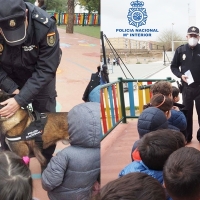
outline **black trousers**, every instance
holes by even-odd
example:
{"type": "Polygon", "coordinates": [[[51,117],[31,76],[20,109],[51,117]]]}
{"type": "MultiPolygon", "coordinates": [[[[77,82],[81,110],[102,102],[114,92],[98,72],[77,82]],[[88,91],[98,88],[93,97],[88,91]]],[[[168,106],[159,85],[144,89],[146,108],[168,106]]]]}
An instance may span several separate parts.
{"type": "MultiPolygon", "coordinates": [[[[197,111],[199,127],[200,125],[200,86],[196,86],[194,87],[188,86],[185,84],[183,84],[183,89],[182,93],[183,103],[184,104],[187,111],[187,124],[186,135],[186,139],[187,141],[191,141],[192,140],[193,126],[193,113],[194,101],[195,103],[196,111],[197,111]]],[[[197,134],[197,138],[200,142],[200,131],[198,131],[197,134]]]]}
{"type": "MultiPolygon", "coordinates": [[[[41,90],[39,94],[38,94],[32,103],[33,110],[35,110],[41,113],[44,112],[56,112],[56,96],[55,83],[55,79],[53,79],[45,88],[41,90]]],[[[55,145],[49,146],[48,148],[44,149],[42,149],[42,153],[46,159],[48,164],[49,160],[51,159],[56,147],[56,143],[55,145]]]]}

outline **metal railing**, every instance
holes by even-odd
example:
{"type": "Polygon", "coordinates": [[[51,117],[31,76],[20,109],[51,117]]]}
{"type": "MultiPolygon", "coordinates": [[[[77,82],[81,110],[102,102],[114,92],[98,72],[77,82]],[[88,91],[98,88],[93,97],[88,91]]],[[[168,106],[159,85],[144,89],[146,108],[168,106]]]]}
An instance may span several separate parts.
{"type": "Polygon", "coordinates": [[[175,82],[175,80],[172,80],[170,76],[165,79],[126,79],[118,78],[118,81],[103,85],[100,92],[101,118],[103,138],[107,136],[119,123],[126,123],[128,118],[138,118],[140,114],[143,110],[144,105],[150,102],[151,95],[150,90],[150,86],[155,82],[160,81],[164,81],[175,82]],[[123,88],[125,83],[128,88],[123,88]],[[124,92],[126,89],[127,92],[124,92]]]}

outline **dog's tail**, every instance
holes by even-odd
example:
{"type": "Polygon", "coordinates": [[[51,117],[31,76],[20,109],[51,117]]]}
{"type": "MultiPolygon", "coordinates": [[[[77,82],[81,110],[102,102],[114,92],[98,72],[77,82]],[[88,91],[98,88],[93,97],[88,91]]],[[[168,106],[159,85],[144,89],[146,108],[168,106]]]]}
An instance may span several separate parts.
{"type": "Polygon", "coordinates": [[[41,165],[41,166],[45,167],[43,166],[46,166],[46,160],[44,156],[42,155],[41,150],[37,145],[35,142],[36,141],[31,141],[30,143],[29,141],[29,146],[30,148],[33,152],[35,156],[41,165]]]}

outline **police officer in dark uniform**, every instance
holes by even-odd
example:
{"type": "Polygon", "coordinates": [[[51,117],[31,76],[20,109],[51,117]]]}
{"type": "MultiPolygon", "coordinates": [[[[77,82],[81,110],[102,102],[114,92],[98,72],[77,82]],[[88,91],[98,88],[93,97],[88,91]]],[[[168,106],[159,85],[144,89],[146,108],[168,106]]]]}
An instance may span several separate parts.
{"type": "MultiPolygon", "coordinates": [[[[0,77],[0,88],[11,94],[16,94],[15,96],[1,103],[1,105],[6,105],[0,111],[0,116],[10,117],[21,107],[25,107],[31,102],[33,109],[39,112],[55,112],[56,104],[56,96],[55,83],[56,71],[59,64],[60,49],[59,46],[59,37],[56,25],[55,19],[51,18],[46,12],[30,3],[19,0],[0,0],[0,77]]],[[[55,149],[55,145],[45,150],[43,154],[48,154],[44,157],[50,158],[55,149]]]]}
{"type": "MultiPolygon", "coordinates": [[[[187,143],[190,143],[192,139],[193,127],[193,110],[194,100],[195,102],[196,109],[198,116],[198,121],[200,126],[200,44],[198,44],[199,38],[199,30],[197,27],[193,26],[188,29],[187,35],[188,43],[189,44],[182,45],[179,47],[177,49],[171,64],[171,69],[174,75],[175,75],[179,78],[181,78],[182,85],[183,87],[182,92],[183,104],[184,104],[187,111],[187,130],[186,137],[187,143]],[[188,78],[186,74],[184,73],[189,71],[192,75],[194,82],[192,83],[188,83],[188,78]]],[[[200,140],[200,128],[197,133],[197,138],[199,142],[200,140]]]]}

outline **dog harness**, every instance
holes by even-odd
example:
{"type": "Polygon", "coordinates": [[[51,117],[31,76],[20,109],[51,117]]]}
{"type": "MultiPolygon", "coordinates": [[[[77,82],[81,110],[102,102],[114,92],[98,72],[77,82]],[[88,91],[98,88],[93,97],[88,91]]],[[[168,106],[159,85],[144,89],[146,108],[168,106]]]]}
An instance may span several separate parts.
{"type": "Polygon", "coordinates": [[[31,123],[23,132],[20,136],[8,136],[6,133],[6,139],[11,142],[22,141],[30,140],[34,138],[41,137],[42,133],[43,135],[44,128],[46,124],[47,120],[47,115],[44,113],[40,113],[36,111],[34,111],[31,113],[30,114],[33,119],[31,123]]]}

